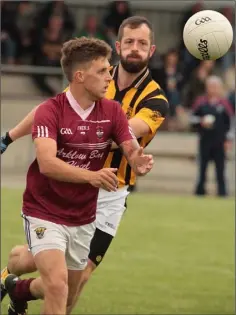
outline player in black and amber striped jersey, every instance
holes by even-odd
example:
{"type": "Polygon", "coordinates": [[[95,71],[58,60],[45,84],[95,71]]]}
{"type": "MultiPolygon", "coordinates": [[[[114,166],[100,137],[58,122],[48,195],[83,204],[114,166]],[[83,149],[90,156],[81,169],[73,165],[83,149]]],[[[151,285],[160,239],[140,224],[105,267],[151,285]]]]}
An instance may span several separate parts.
{"type": "MultiPolygon", "coordinates": [[[[154,34],[150,22],[144,17],[134,16],[125,20],[120,26],[116,48],[117,52],[120,57],[119,64],[111,69],[112,79],[109,85],[106,95],[107,98],[119,101],[129,120],[129,123],[140,144],[145,148],[155,135],[157,130],[164,120],[168,112],[168,102],[163,92],[158,84],[152,79],[148,67],[148,63],[155,50],[155,46],[153,43],[154,34]]],[[[135,184],[135,178],[121,152],[117,148],[113,143],[113,150],[109,155],[104,167],[112,166],[118,168],[119,186],[116,192],[107,192],[100,189],[97,206],[96,225],[96,230],[90,246],[90,251],[88,263],[86,268],[83,272],[83,279],[78,290],[78,296],[84,285],[92,273],[102,260],[112,241],[116,233],[125,209],[126,199],[129,193],[129,187],[135,184]]],[[[32,123],[34,115],[34,110],[16,127],[8,132],[6,137],[2,139],[1,148],[5,149],[4,145],[25,135],[30,133],[32,123]]],[[[19,276],[21,272],[26,272],[26,265],[31,272],[34,267],[30,263],[30,254],[27,255],[27,247],[17,247],[12,254],[19,276]],[[20,258],[17,263],[16,255],[20,258]]],[[[8,272],[6,268],[3,273],[4,278],[8,272]]],[[[10,270],[11,272],[16,273],[16,270],[10,270]]]]}
{"type": "MultiPolygon", "coordinates": [[[[120,102],[130,124],[141,146],[146,147],[155,135],[157,130],[164,120],[168,110],[168,103],[163,91],[158,84],[152,78],[149,69],[146,67],[130,85],[122,90],[119,89],[118,78],[119,68],[123,65],[119,65],[111,68],[112,79],[105,98],[114,99],[120,102]],[[146,132],[147,128],[145,128],[145,132],[142,133],[140,129],[140,124],[146,124],[149,128],[149,133],[146,132]]],[[[105,164],[105,167],[113,167],[118,168],[119,188],[126,186],[124,185],[133,186],[135,183],[136,177],[134,172],[131,169],[120,149],[117,148],[114,152],[110,152],[105,164]]]]}

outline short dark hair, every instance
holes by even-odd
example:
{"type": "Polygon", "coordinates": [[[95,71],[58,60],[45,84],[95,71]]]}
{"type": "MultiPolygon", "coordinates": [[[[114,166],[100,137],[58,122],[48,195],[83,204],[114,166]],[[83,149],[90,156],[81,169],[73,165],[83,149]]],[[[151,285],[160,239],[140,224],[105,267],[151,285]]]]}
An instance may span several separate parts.
{"type": "Polygon", "coordinates": [[[128,27],[132,29],[135,29],[139,27],[143,24],[147,25],[147,26],[150,30],[150,38],[152,43],[154,40],[154,33],[152,25],[148,19],[142,16],[133,16],[124,20],[120,26],[118,32],[118,41],[122,41],[121,40],[123,36],[125,26],[126,27],[128,27]]]}
{"type": "Polygon", "coordinates": [[[99,58],[100,57],[104,57],[110,59],[112,49],[105,41],[94,38],[81,37],[79,38],[75,38],[64,43],[62,47],[61,54],[62,52],[61,61],[61,66],[64,73],[68,81],[71,82],[73,78],[73,72],[78,65],[90,62],[99,58]]]}

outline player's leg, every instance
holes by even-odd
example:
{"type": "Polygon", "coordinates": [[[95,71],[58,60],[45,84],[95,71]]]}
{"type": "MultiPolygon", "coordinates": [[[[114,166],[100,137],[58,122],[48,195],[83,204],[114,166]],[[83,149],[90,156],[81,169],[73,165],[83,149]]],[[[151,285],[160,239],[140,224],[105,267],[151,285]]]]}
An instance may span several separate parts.
{"type": "Polygon", "coordinates": [[[107,192],[101,189],[100,189],[98,198],[96,218],[96,229],[90,245],[89,259],[86,267],[82,275],[77,295],[77,301],[82,291],[85,285],[88,281],[92,274],[102,261],[118,229],[121,219],[126,208],[126,199],[129,193],[126,186],[116,192],[107,192]]]}
{"type": "Polygon", "coordinates": [[[90,247],[91,240],[94,234],[95,228],[95,222],[77,227],[66,227],[65,229],[67,233],[68,237],[68,248],[66,254],[66,259],[68,270],[68,283],[69,291],[67,305],[67,314],[70,314],[72,310],[76,303],[78,293],[80,284],[82,280],[81,280],[87,264],[90,247]]]}
{"type": "Polygon", "coordinates": [[[215,168],[218,192],[218,196],[226,196],[227,194],[227,192],[225,180],[225,153],[223,144],[220,146],[215,148],[214,151],[213,155],[213,159],[215,163],[215,168]]]}
{"type": "Polygon", "coordinates": [[[199,145],[199,153],[198,160],[199,166],[198,173],[198,179],[196,188],[195,193],[197,195],[205,195],[206,191],[205,190],[206,176],[206,172],[207,168],[210,158],[210,148],[209,144],[205,144],[205,143],[199,145]]]}
{"type": "Polygon", "coordinates": [[[33,255],[36,266],[40,274],[41,278],[15,281],[15,285],[13,285],[13,279],[8,280],[9,278],[6,279],[6,288],[11,299],[11,304],[16,313],[22,314],[22,305],[30,300],[44,297],[44,301],[43,314],[65,314],[66,310],[66,305],[68,293],[68,282],[67,284],[68,274],[65,258],[65,254],[67,243],[67,237],[65,234],[62,226],[46,221],[30,217],[24,217],[25,221],[25,230],[29,247],[33,255]]]}
{"type": "Polygon", "coordinates": [[[64,252],[58,249],[47,250],[43,250],[35,255],[35,262],[41,277],[35,279],[33,278],[24,280],[20,280],[17,276],[10,274],[5,281],[5,286],[9,295],[11,302],[9,310],[9,314],[26,314],[27,302],[38,299],[44,299],[42,314],[58,314],[56,315],[66,314],[66,307],[68,294],[67,271],[64,252]]]}
{"type": "Polygon", "coordinates": [[[15,246],[11,251],[9,257],[8,263],[6,267],[1,271],[1,301],[3,300],[7,293],[6,289],[4,287],[3,282],[4,284],[6,278],[9,274],[13,274],[19,276],[36,271],[36,267],[35,264],[34,259],[31,252],[28,249],[28,245],[18,245],[20,246],[15,246]]]}
{"type": "Polygon", "coordinates": [[[18,276],[36,271],[36,267],[33,256],[27,244],[25,245],[18,245],[13,248],[10,253],[9,256],[7,267],[8,272],[14,274],[18,276]]]}

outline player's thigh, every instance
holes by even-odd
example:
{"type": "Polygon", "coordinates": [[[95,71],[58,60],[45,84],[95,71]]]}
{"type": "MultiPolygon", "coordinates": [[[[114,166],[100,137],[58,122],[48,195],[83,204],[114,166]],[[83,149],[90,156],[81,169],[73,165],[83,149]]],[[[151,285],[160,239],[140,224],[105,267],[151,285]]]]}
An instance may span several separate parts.
{"type": "Polygon", "coordinates": [[[66,259],[68,270],[80,271],[85,269],[86,266],[88,261],[88,256],[90,249],[90,244],[94,234],[95,230],[95,222],[93,222],[88,224],[77,227],[65,227],[68,237],[68,244],[66,252],[66,259]]]}
{"type": "Polygon", "coordinates": [[[100,230],[104,232],[113,236],[113,238],[116,234],[122,217],[126,209],[126,200],[129,193],[127,187],[118,189],[116,192],[107,192],[101,189],[100,188],[97,205],[96,220],[96,227],[100,230]]]}
{"type": "Polygon", "coordinates": [[[29,248],[33,256],[36,266],[39,271],[41,276],[47,280],[47,278],[49,282],[51,278],[55,277],[60,277],[60,279],[67,280],[67,271],[65,258],[65,254],[67,246],[67,236],[64,230],[63,226],[44,220],[28,216],[24,216],[24,223],[26,236],[28,243],[29,248]]]}

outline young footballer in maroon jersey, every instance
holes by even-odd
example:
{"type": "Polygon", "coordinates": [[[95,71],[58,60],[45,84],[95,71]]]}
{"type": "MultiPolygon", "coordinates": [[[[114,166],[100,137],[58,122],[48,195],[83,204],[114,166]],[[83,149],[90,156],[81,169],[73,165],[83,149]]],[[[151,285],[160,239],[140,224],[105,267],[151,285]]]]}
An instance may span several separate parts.
{"type": "Polygon", "coordinates": [[[122,150],[129,163],[137,175],[143,175],[150,171],[153,165],[153,158],[149,155],[145,155],[133,135],[123,111],[119,104],[114,101],[103,99],[111,79],[108,59],[112,49],[104,42],[96,39],[81,38],[72,40],[64,44],[62,52],[61,66],[70,84],[68,91],[48,100],[38,108],[35,114],[32,134],[36,150],[36,158],[29,168],[27,176],[27,183],[23,198],[23,206],[22,213],[27,241],[41,277],[21,280],[14,275],[9,275],[5,281],[5,287],[11,299],[9,314],[25,314],[28,301],[40,298],[44,299],[42,314],[66,314],[66,306],[70,310],[76,297],[82,271],[86,265],[89,251],[89,247],[95,228],[95,221],[98,189],[102,187],[108,191],[116,191],[118,182],[115,173],[117,169],[107,168],[102,168],[110,150],[112,141],[116,142],[122,150]]]}

